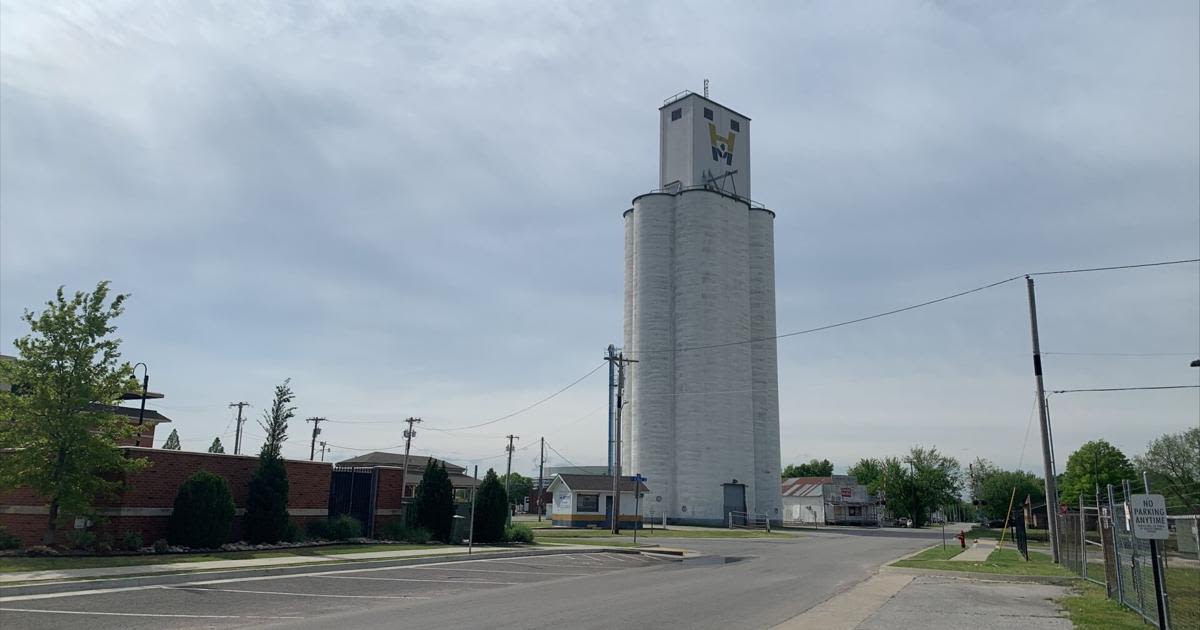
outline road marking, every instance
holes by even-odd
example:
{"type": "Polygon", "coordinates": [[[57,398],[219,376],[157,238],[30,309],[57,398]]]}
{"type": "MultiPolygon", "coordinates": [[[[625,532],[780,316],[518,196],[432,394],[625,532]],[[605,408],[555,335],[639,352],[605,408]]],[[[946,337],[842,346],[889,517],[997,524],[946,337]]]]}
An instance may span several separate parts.
{"type": "MultiPolygon", "coordinates": [[[[452,568],[456,565],[481,563],[513,565],[530,569],[567,568],[560,564],[554,564],[546,566],[524,564],[500,558],[481,558],[476,560],[456,560],[405,566],[387,566],[363,568],[352,568],[312,572],[240,577],[184,582],[177,585],[165,585],[157,584],[97,589],[93,589],[9,596],[0,596],[0,603],[48,599],[78,596],[99,595],[134,591],[178,587],[199,586],[286,579],[295,579],[331,575],[368,572],[391,571],[399,569],[419,567],[423,568],[448,567],[452,568]]],[[[573,558],[573,553],[550,556],[529,556],[541,558],[573,558]]],[[[592,563],[584,563],[591,567],[592,563]]]]}
{"type": "Polygon", "coordinates": [[[325,579],[377,580],[382,581],[428,582],[433,583],[467,584],[502,585],[508,585],[525,584],[522,582],[507,582],[472,579],[471,580],[407,578],[374,577],[368,576],[355,576],[331,575],[329,576],[319,576],[325,579]]]}
{"type": "Polygon", "coordinates": [[[608,560],[603,556],[597,556],[593,554],[583,554],[584,557],[594,560],[596,560],[601,564],[605,564],[608,560]]]}
{"type": "Polygon", "coordinates": [[[74,591],[11,596],[0,596],[0,603],[46,599],[56,598],[70,596],[79,596],[94,595],[150,589],[151,588],[160,588],[156,585],[151,586],[122,587],[106,589],[93,589],[74,591]]]}
{"type": "Polygon", "coordinates": [[[171,590],[180,590],[210,592],[224,592],[248,594],[258,594],[305,597],[339,598],[358,599],[432,599],[426,596],[395,596],[373,595],[353,595],[285,592],[236,589],[222,589],[180,586],[164,586],[160,588],[171,590]]]}
{"type": "Polygon", "coordinates": [[[180,614],[138,613],[61,610],[30,609],[16,608],[0,608],[0,612],[16,612],[54,614],[112,616],[164,618],[209,619],[259,619],[290,620],[302,619],[305,617],[295,616],[267,616],[245,615],[214,615],[180,614]]]}

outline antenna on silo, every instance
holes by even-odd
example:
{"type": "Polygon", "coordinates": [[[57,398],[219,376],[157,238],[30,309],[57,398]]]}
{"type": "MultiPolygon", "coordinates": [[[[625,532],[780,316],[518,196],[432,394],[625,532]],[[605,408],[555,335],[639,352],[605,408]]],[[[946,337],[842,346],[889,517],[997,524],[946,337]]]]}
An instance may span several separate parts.
{"type": "Polygon", "coordinates": [[[709,98],[709,79],[705,77],[703,84],[703,94],[705,98],[709,98]]]}

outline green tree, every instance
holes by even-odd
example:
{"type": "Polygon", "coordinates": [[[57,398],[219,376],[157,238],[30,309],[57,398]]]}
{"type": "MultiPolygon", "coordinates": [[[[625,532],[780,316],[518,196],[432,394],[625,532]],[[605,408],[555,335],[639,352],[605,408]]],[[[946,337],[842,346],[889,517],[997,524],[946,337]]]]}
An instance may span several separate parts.
{"type": "Polygon", "coordinates": [[[286,468],[281,455],[282,444],[286,439],[288,420],[294,417],[296,408],[292,405],[294,394],[290,387],[290,378],[276,387],[274,400],[270,409],[265,411],[259,424],[266,434],[266,438],[260,450],[259,461],[249,483],[245,520],[246,537],[249,542],[258,543],[264,542],[273,543],[285,538],[288,527],[287,509],[289,490],[289,484],[286,468]]]}
{"type": "Polygon", "coordinates": [[[224,454],[225,452],[223,445],[219,437],[215,437],[213,442],[208,449],[207,453],[224,454]]]}
{"type": "Polygon", "coordinates": [[[502,542],[504,538],[504,531],[509,512],[509,502],[502,484],[493,469],[489,469],[485,477],[477,489],[474,523],[474,532],[475,542],[484,543],[491,543],[502,542]]]}
{"type": "Polygon", "coordinates": [[[1162,435],[1148,445],[1146,453],[1135,458],[1136,467],[1147,472],[1150,478],[1152,490],[1166,494],[1168,498],[1168,512],[1195,514],[1200,507],[1200,428],[1192,428],[1180,433],[1162,435]]]}
{"type": "Polygon", "coordinates": [[[445,465],[432,458],[428,462],[421,481],[417,487],[415,495],[416,521],[418,526],[427,530],[433,539],[446,543],[450,542],[455,511],[454,490],[445,465]]]}
{"type": "Polygon", "coordinates": [[[853,476],[859,484],[867,486],[870,492],[874,493],[878,492],[878,485],[882,481],[883,471],[883,461],[873,458],[865,458],[860,460],[847,471],[849,475],[853,476]]]}
{"type": "Polygon", "coordinates": [[[818,460],[814,458],[807,463],[796,465],[788,465],[782,472],[782,478],[801,477],[828,477],[833,474],[834,466],[828,459],[822,460],[818,460]]]}
{"type": "Polygon", "coordinates": [[[1110,483],[1119,488],[1122,480],[1137,481],[1136,471],[1125,455],[1118,449],[1107,441],[1101,439],[1087,442],[1070,455],[1059,483],[1059,495],[1061,500],[1069,505],[1077,501],[1080,495],[1087,497],[1094,496],[1097,484],[1102,489],[1110,483]]]}
{"type": "Polygon", "coordinates": [[[499,476],[498,479],[502,487],[507,487],[509,505],[516,505],[520,503],[528,497],[534,486],[534,482],[531,478],[523,476],[515,472],[499,476]]]}
{"type": "Polygon", "coordinates": [[[1002,520],[1006,518],[1010,503],[1013,509],[1020,509],[1027,496],[1035,506],[1044,501],[1044,481],[1039,477],[1026,471],[1008,471],[996,467],[987,460],[977,459],[974,465],[975,498],[983,502],[977,507],[983,516],[990,520],[1002,520]]]}
{"type": "Polygon", "coordinates": [[[176,429],[172,429],[171,433],[168,436],[161,448],[165,450],[181,450],[181,443],[176,429]]]}
{"type": "Polygon", "coordinates": [[[198,548],[215,548],[227,542],[235,507],[227,481],[222,477],[207,471],[201,470],[190,477],[179,487],[168,525],[168,540],[173,543],[198,548]]]}
{"type": "Polygon", "coordinates": [[[961,485],[961,471],[959,463],[954,458],[943,455],[935,448],[916,446],[903,459],[890,457],[883,461],[882,479],[879,483],[889,510],[894,516],[906,516],[914,520],[914,526],[919,527],[926,523],[931,512],[940,507],[957,503],[961,485]]]}
{"type": "Polygon", "coordinates": [[[0,448],[11,449],[0,461],[0,489],[28,487],[50,501],[44,544],[53,544],[60,518],[88,514],[94,501],[117,490],[121,473],[142,469],[149,463],[144,459],[127,459],[116,446],[137,433],[137,427],[112,413],[109,406],[134,387],[130,364],[119,361],[121,340],[113,336],[115,319],[123,313],[126,295],[116,295],[109,301],[109,282],[100,282],[91,293],[77,292],[69,299],[61,286],[40,314],[26,310],[22,318],[29,326],[30,333],[12,342],[19,355],[14,361],[0,361],[0,382],[11,384],[15,391],[0,392],[0,448]]]}

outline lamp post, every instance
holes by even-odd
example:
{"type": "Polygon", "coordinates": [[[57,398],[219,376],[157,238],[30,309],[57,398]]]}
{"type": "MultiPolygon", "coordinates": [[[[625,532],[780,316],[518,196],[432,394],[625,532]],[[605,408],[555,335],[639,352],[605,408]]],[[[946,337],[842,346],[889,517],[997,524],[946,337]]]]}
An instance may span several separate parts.
{"type": "Polygon", "coordinates": [[[142,383],[143,389],[138,420],[139,429],[135,441],[135,446],[140,447],[141,431],[141,427],[144,422],[144,417],[146,400],[148,393],[148,369],[145,363],[139,361],[132,370],[136,378],[136,371],[139,366],[143,369],[143,378],[142,383]]]}

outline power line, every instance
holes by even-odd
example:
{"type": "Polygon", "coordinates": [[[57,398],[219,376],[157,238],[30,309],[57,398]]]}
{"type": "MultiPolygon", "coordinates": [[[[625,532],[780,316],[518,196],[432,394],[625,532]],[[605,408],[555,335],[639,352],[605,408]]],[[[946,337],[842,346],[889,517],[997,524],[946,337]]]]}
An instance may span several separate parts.
{"type": "Polygon", "coordinates": [[[1047,352],[1043,351],[1041,355],[1072,356],[1103,356],[1126,357],[1157,357],[1180,356],[1194,356],[1195,353],[1127,353],[1105,352],[1047,352]]]}
{"type": "Polygon", "coordinates": [[[554,398],[578,384],[607,364],[601,363],[591,370],[566,386],[544,398],[523,408],[513,412],[488,421],[473,425],[438,429],[440,431],[446,432],[457,431],[472,429],[496,423],[523,413],[540,405],[554,398]]]}
{"type": "Polygon", "coordinates": [[[1035,272],[1015,276],[945,296],[915,304],[866,316],[816,327],[768,337],[752,338],[746,340],[662,350],[644,350],[637,354],[673,353],[750,344],[781,339],[823,331],[893,315],[929,306],[989,289],[1015,281],[1028,276],[1036,276],[1130,269],[1200,262],[1199,258],[1138,264],[1035,272]]]}
{"type": "Polygon", "coordinates": [[[551,443],[546,442],[546,446],[553,452],[565,461],[569,465],[574,468],[581,468],[568,458],[555,449],[551,443]]]}
{"type": "Polygon", "coordinates": [[[1036,276],[1052,275],[1093,272],[1152,267],[1200,262],[1200,259],[1183,259],[1181,260],[1163,261],[1157,262],[1138,264],[1076,269],[1036,272],[1025,275],[1036,276]]]}
{"type": "Polygon", "coordinates": [[[1132,387],[1100,388],[1069,389],[1063,390],[1053,390],[1051,393],[1055,394],[1085,392],[1106,392],[1129,391],[1152,390],[1192,389],[1200,389],[1200,385],[1174,385],[1170,386],[1154,386],[1132,387]]]}

